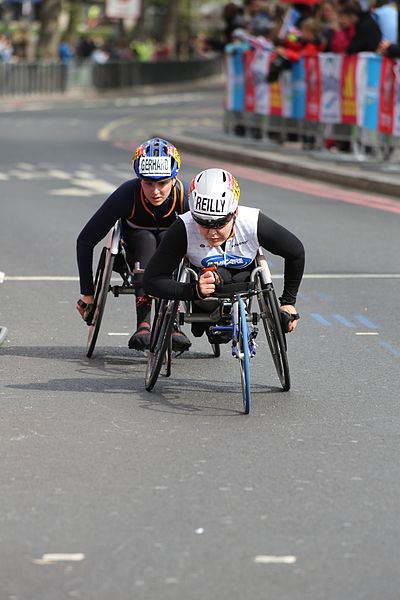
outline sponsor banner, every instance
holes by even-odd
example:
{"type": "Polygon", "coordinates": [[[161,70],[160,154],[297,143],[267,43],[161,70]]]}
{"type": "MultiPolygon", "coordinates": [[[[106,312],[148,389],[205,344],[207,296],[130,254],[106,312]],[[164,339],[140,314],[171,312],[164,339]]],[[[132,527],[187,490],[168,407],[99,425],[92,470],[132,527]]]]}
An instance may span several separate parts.
{"type": "Polygon", "coordinates": [[[319,54],[320,82],[321,89],[320,112],[320,121],[323,123],[329,123],[334,124],[341,123],[342,108],[341,107],[341,79],[343,58],[340,54],[327,53],[319,54]]]}
{"type": "Polygon", "coordinates": [[[306,95],[305,70],[304,63],[304,59],[301,59],[293,64],[291,69],[292,79],[292,118],[297,119],[305,119],[306,95]]]}
{"type": "Polygon", "coordinates": [[[236,255],[225,253],[221,255],[208,256],[202,259],[201,262],[202,266],[205,267],[215,265],[223,266],[235,269],[241,269],[247,266],[252,263],[254,259],[236,255]]]}
{"type": "Polygon", "coordinates": [[[307,57],[304,59],[305,67],[306,91],[306,105],[305,118],[309,121],[319,121],[320,103],[321,96],[320,89],[320,74],[318,57],[307,57]]]}
{"type": "Polygon", "coordinates": [[[341,122],[344,124],[356,124],[357,120],[357,102],[356,79],[356,71],[358,59],[358,55],[349,55],[343,57],[341,84],[341,99],[342,115],[341,122]]]}
{"type": "Polygon", "coordinates": [[[258,114],[265,115],[269,114],[270,106],[270,87],[266,81],[269,68],[271,51],[266,49],[264,50],[257,49],[253,60],[250,67],[252,72],[255,90],[255,103],[254,112],[258,114]]]}
{"type": "Polygon", "coordinates": [[[251,66],[254,60],[255,52],[252,48],[243,52],[244,74],[244,89],[245,87],[244,96],[244,108],[245,112],[255,113],[255,83],[251,66]]]}
{"type": "Polygon", "coordinates": [[[378,113],[379,111],[378,123],[377,127],[380,132],[392,135],[393,127],[396,79],[395,72],[395,65],[394,61],[386,57],[381,59],[382,70],[381,68],[380,87],[380,92],[377,102],[379,106],[378,113]]]}
{"type": "MultiPolygon", "coordinates": [[[[269,83],[270,93],[270,116],[282,116],[282,101],[281,86],[280,77],[278,80],[270,84],[269,83]]],[[[271,54],[270,59],[270,65],[275,55],[271,54]]],[[[269,69],[269,64],[268,69],[269,69]]]]}
{"type": "Polygon", "coordinates": [[[395,136],[400,137],[400,60],[395,60],[393,64],[394,78],[394,98],[393,121],[393,125],[392,134],[395,136]]]}
{"type": "Polygon", "coordinates": [[[226,104],[226,109],[234,111],[244,111],[244,72],[243,55],[242,49],[238,48],[231,54],[227,54],[228,83],[227,87],[226,104]]]}
{"type": "Polygon", "coordinates": [[[379,99],[381,75],[381,67],[382,61],[381,57],[370,53],[363,53],[359,55],[357,71],[357,89],[358,107],[357,124],[362,127],[376,131],[378,125],[379,103],[379,99]]]}

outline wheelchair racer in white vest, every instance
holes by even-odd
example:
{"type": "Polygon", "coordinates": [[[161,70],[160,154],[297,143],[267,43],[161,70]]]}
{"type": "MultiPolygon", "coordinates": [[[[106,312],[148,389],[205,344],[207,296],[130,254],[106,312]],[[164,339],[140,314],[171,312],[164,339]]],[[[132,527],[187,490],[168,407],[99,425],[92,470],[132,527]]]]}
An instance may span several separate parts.
{"type": "MultiPolygon", "coordinates": [[[[169,228],[155,253],[146,267],[143,284],[147,294],[159,298],[197,301],[213,295],[220,285],[248,281],[255,266],[255,258],[260,247],[284,259],[284,279],[282,295],[279,299],[283,316],[284,331],[293,331],[297,324],[298,315],[295,303],[304,270],[305,255],[303,244],[295,235],[265,215],[258,209],[239,205],[240,189],[235,177],[224,169],[214,168],[205,170],[195,176],[190,186],[189,199],[190,211],[180,215],[175,223],[169,228]],[[172,275],[184,256],[199,273],[198,282],[183,283],[173,279],[172,275]]],[[[206,332],[211,343],[224,343],[230,341],[225,332],[210,333],[208,324],[192,323],[192,333],[196,338],[206,332]]]]}

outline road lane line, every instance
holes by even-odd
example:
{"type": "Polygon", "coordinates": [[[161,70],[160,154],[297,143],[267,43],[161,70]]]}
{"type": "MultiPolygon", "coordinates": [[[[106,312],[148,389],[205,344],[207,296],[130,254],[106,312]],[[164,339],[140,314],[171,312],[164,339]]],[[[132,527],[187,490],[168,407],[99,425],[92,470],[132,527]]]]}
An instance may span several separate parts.
{"type": "Polygon", "coordinates": [[[380,329],[379,328],[379,326],[370,321],[368,318],[363,315],[355,315],[355,317],[357,320],[368,328],[374,330],[380,329]]]}
{"type": "Polygon", "coordinates": [[[297,560],[296,556],[290,555],[283,556],[271,555],[258,555],[254,557],[254,562],[260,564],[294,564],[297,560]]]}
{"type": "Polygon", "coordinates": [[[318,313],[310,313],[310,317],[311,316],[317,321],[321,324],[325,326],[331,326],[331,322],[326,319],[321,315],[318,313]]]}
{"type": "MultiPolygon", "coordinates": [[[[400,274],[395,273],[391,274],[332,274],[326,273],[328,274],[305,274],[302,279],[314,280],[331,280],[344,279],[348,280],[355,279],[355,280],[362,279],[400,279],[400,274]]],[[[76,276],[62,276],[58,275],[54,276],[32,275],[16,276],[6,275],[0,271],[0,283],[3,281],[77,281],[80,279],[76,276]]],[[[273,275],[273,279],[283,279],[283,274],[273,275]]],[[[113,280],[120,281],[116,276],[113,280]]]]}
{"type": "Polygon", "coordinates": [[[51,554],[45,554],[39,559],[35,559],[32,561],[36,564],[44,565],[48,565],[53,564],[57,562],[77,562],[81,561],[85,559],[85,554],[81,553],[65,554],[67,553],[53,553],[51,554]]]}

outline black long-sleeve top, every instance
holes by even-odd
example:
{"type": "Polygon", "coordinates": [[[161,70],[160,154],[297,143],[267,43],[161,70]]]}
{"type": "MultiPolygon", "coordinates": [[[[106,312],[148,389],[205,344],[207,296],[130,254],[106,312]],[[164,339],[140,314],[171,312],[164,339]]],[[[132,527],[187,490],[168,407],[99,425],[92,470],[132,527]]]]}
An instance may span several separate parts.
{"type": "MultiPolygon", "coordinates": [[[[146,293],[155,297],[170,299],[193,300],[198,299],[195,283],[181,283],[172,279],[172,274],[177,267],[187,251],[187,235],[185,225],[181,219],[177,219],[167,232],[145,270],[143,283],[146,293]]],[[[280,300],[281,304],[295,304],[298,291],[304,271],[305,253],[302,242],[292,233],[259,211],[257,230],[257,236],[260,246],[269,252],[284,258],[284,288],[280,300]]]]}
{"type": "Polygon", "coordinates": [[[144,196],[140,183],[140,179],[136,178],[125,182],[114,191],[91,218],[79,234],[77,241],[77,258],[80,281],[80,290],[82,295],[94,295],[92,262],[93,264],[93,248],[103,239],[118,220],[122,219],[136,227],[158,231],[168,228],[175,220],[177,214],[182,214],[188,210],[188,197],[187,186],[178,179],[169,196],[162,205],[157,207],[152,205],[144,196]]]}

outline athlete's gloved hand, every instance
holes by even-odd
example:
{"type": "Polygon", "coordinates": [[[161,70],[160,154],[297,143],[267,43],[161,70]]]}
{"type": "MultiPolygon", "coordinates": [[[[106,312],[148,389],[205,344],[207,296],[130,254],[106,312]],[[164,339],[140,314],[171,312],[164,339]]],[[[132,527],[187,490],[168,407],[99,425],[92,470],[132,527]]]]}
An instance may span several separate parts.
{"type": "Polygon", "coordinates": [[[212,295],[215,291],[216,286],[219,281],[219,277],[217,282],[216,273],[212,270],[205,270],[200,276],[197,285],[197,290],[200,297],[204,298],[212,295]]]}
{"type": "Polygon", "coordinates": [[[92,296],[82,295],[80,299],[77,301],[76,308],[80,315],[81,315],[82,319],[86,320],[86,318],[92,309],[94,302],[94,296],[92,296]]]}
{"type": "Polygon", "coordinates": [[[298,319],[300,318],[294,305],[283,305],[280,307],[282,314],[282,328],[285,333],[289,333],[293,331],[297,325],[298,319]]]}

